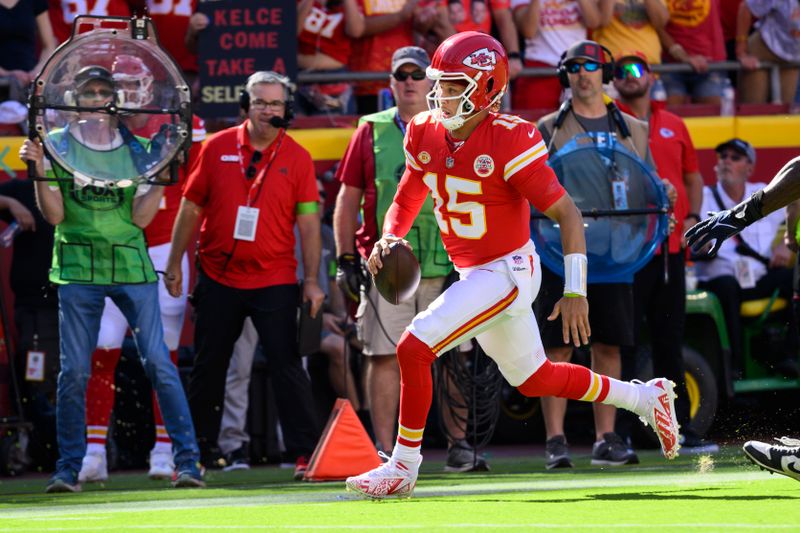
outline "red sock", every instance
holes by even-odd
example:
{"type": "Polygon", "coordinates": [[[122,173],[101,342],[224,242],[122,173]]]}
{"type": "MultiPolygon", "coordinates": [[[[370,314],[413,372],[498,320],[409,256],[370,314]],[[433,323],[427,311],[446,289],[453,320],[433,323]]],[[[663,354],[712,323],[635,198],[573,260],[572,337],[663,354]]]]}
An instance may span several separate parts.
{"type": "Polygon", "coordinates": [[[106,442],[107,430],[111,412],[113,408],[115,395],[115,370],[121,354],[121,349],[97,349],[92,353],[91,375],[88,381],[86,395],[86,406],[87,440],[88,444],[96,444],[104,447],[106,442]]]}
{"type": "Polygon", "coordinates": [[[432,380],[431,367],[436,358],[434,352],[425,344],[409,332],[405,330],[397,346],[397,355],[401,378],[401,391],[399,413],[399,431],[397,443],[409,447],[420,447],[422,434],[432,401],[432,380]]]}
{"type": "MultiPolygon", "coordinates": [[[[154,417],[154,423],[156,427],[156,447],[158,447],[160,443],[164,445],[171,445],[171,441],[168,435],[164,424],[157,397],[156,391],[154,389],[152,392],[153,411],[154,417]]],[[[178,353],[177,349],[170,351],[170,358],[177,368],[178,353]]]]}
{"type": "Polygon", "coordinates": [[[552,396],[576,400],[595,401],[602,402],[607,396],[610,386],[608,377],[594,373],[589,368],[569,363],[553,363],[546,359],[544,364],[522,384],[517,389],[527,397],[552,396]]]}

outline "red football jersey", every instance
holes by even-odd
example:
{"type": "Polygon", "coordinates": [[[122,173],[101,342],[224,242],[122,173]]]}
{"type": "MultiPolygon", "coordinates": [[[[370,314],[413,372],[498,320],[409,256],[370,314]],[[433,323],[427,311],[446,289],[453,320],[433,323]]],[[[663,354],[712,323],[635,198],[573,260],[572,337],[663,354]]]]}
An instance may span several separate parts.
{"type": "Polygon", "coordinates": [[[77,15],[111,16],[131,17],[131,12],[127,0],[49,0],[48,5],[49,16],[55,36],[59,43],[66,41],[71,35],[73,22],[77,15]]]}
{"type": "Polygon", "coordinates": [[[351,39],[345,33],[345,20],[344,7],[340,4],[332,8],[326,7],[319,0],[315,0],[310,12],[304,22],[302,30],[299,36],[298,53],[312,55],[318,51],[329,56],[343,64],[347,64],[351,53],[351,39]]]}
{"type": "Polygon", "coordinates": [[[160,44],[170,53],[181,68],[186,72],[194,73],[198,72],[197,56],[189,52],[185,44],[185,40],[191,15],[197,10],[197,0],[147,0],[149,15],[156,27],[160,44]]]}
{"type": "Polygon", "coordinates": [[[455,142],[447,137],[446,128],[434,121],[429,111],[416,116],[408,126],[405,141],[407,168],[385,221],[384,232],[405,236],[429,191],[435,202],[434,211],[447,252],[458,268],[484,264],[503,256],[524,245],[530,238],[530,203],[544,212],[566,193],[547,163],[547,150],[540,133],[533,124],[516,116],[490,113],[464,142],[455,142]]]}

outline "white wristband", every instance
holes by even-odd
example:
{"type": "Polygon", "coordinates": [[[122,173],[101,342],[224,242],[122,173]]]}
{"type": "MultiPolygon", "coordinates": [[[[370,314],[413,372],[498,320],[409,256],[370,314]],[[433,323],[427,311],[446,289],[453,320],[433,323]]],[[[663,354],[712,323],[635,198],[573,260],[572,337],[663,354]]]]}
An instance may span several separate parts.
{"type": "Polygon", "coordinates": [[[564,296],[587,296],[587,283],[588,261],[586,255],[582,254],[573,253],[564,256],[565,275],[564,296]]]}

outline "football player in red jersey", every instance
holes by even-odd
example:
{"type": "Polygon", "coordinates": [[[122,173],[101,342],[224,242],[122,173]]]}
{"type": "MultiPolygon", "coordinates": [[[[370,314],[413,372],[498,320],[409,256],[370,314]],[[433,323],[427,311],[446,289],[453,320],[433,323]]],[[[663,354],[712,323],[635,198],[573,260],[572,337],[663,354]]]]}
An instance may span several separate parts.
{"type": "Polygon", "coordinates": [[[661,377],[647,383],[618,381],[569,363],[552,363],[546,358],[531,306],[542,282],[539,259],[529,234],[530,203],[558,223],[561,230],[565,269],[564,297],[556,304],[548,321],[562,315],[564,342],[578,346],[589,343],[588,303],[586,299],[587,265],[582,216],[547,164],[547,150],[535,125],[518,117],[492,112],[508,85],[508,62],[504,48],[493,38],[478,32],[462,32],[447,39],[438,47],[426,74],[436,83],[428,98],[430,111],[416,116],[409,125],[405,139],[406,169],[385,219],[382,238],[376,243],[367,265],[373,275],[382,267],[380,256],[405,235],[429,192],[432,196],[444,244],[461,277],[425,310],[416,316],[396,347],[401,374],[401,393],[398,437],[391,457],[377,469],[347,479],[346,488],[369,498],[411,497],[421,462],[420,448],[432,395],[431,365],[439,355],[473,337],[498,365],[505,378],[525,396],[554,396],[607,403],[634,412],[657,432],[665,456],[670,460],[678,454],[678,428],[674,412],[673,383],[661,377]]]}

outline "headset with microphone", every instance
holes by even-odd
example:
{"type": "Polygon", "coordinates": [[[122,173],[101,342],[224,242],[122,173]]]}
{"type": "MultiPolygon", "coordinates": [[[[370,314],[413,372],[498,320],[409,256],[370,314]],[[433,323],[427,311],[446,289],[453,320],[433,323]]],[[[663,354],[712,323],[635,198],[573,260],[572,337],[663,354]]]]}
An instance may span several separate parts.
{"type": "Polygon", "coordinates": [[[562,87],[566,88],[570,88],[566,64],[566,57],[569,51],[576,48],[586,46],[596,46],[603,50],[610,60],[601,62],[602,70],[602,84],[608,84],[613,80],[614,64],[614,57],[608,48],[593,41],[581,41],[563,52],[559,60],[557,67],[557,72],[558,78],[562,87]]]}
{"type": "Polygon", "coordinates": [[[263,71],[255,73],[249,77],[245,88],[239,91],[239,104],[241,109],[248,114],[250,107],[250,95],[246,87],[261,83],[276,83],[282,85],[285,90],[285,98],[286,98],[283,117],[274,116],[269,119],[270,124],[276,128],[288,128],[294,117],[294,87],[288,78],[271,71],[263,71]]]}

